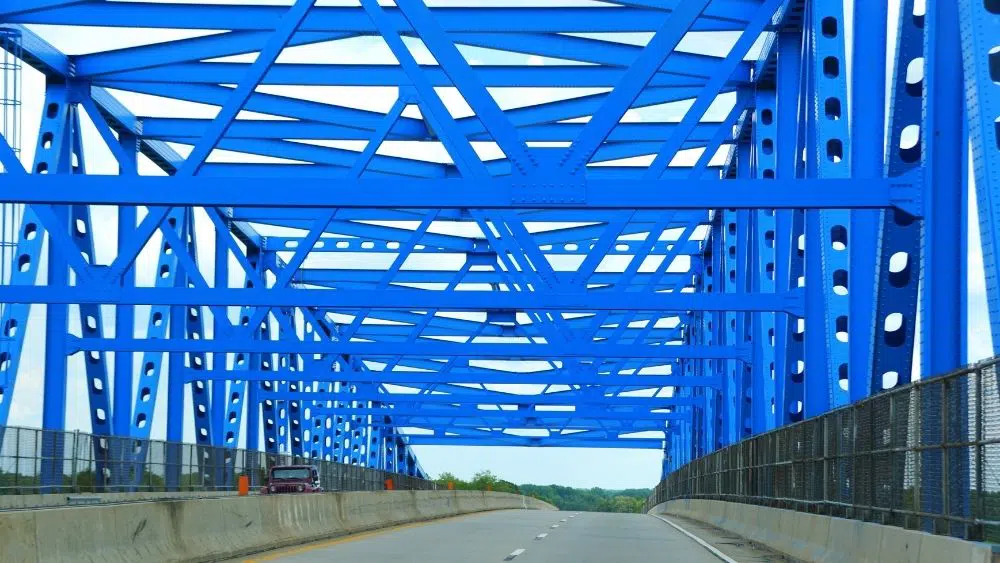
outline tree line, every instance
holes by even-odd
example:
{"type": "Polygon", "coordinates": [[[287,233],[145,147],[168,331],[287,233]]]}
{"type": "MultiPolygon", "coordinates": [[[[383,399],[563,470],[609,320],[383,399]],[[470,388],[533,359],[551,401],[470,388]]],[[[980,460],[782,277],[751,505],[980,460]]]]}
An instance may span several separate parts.
{"type": "Polygon", "coordinates": [[[601,512],[637,513],[642,511],[643,505],[651,490],[645,489],[608,490],[596,487],[588,489],[552,485],[516,484],[501,479],[489,471],[480,471],[467,481],[458,478],[450,473],[442,473],[436,480],[439,485],[450,486],[457,490],[489,490],[530,496],[551,504],[562,510],[601,512]]]}

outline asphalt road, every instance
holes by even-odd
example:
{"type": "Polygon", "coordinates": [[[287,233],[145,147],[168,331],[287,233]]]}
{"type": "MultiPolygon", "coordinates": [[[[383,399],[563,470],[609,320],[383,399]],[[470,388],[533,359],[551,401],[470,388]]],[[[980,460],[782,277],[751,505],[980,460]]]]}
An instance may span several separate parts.
{"type": "Polygon", "coordinates": [[[275,561],[291,563],[323,562],[328,563],[467,563],[511,561],[515,563],[648,563],[652,562],[719,563],[706,549],[655,517],[638,514],[611,514],[513,510],[476,514],[372,532],[260,555],[247,561],[275,561]]]}

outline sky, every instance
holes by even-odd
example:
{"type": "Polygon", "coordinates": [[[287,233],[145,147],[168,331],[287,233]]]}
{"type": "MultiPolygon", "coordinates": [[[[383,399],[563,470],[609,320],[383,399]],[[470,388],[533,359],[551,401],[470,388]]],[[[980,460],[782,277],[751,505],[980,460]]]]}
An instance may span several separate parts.
{"type": "MultiPolygon", "coordinates": [[[[434,475],[448,471],[464,479],[485,468],[512,482],[552,483],[583,487],[625,488],[654,486],[660,475],[661,452],[647,450],[454,447],[425,446],[414,448],[425,470],[434,475]]],[[[40,427],[45,306],[33,306],[9,424],[40,427]]],[[[92,30],[39,26],[33,29],[66,53],[77,54],[178,38],[178,34],[161,30],[92,30]]],[[[971,220],[969,244],[969,360],[991,356],[992,345],[988,328],[982,260],[978,247],[978,224],[971,220]]],[[[30,165],[44,93],[44,79],[28,67],[24,72],[23,95],[22,160],[30,165]]],[[[297,94],[384,112],[393,103],[393,89],[301,89],[297,94]]],[[[177,102],[171,103],[122,92],[120,99],[138,115],[213,117],[212,107],[177,102]]],[[[86,405],[86,384],[79,355],[71,357],[68,426],[87,431],[90,425],[86,405]]],[[[336,53],[322,52],[323,60],[330,62],[386,62],[387,52],[384,44],[367,40],[351,40],[336,53]]],[[[114,174],[118,167],[88,118],[84,118],[85,159],[89,173],[114,174]]],[[[112,208],[94,209],[97,263],[107,263],[115,253],[116,216],[112,208]]],[[[199,260],[207,279],[212,279],[214,265],[211,256],[215,233],[202,214],[197,224],[199,236],[199,260]]],[[[498,102],[505,106],[527,104],[556,94],[512,90],[497,94],[498,102]]],[[[149,245],[139,259],[140,284],[151,285],[156,244],[149,245]]],[[[315,48],[295,48],[283,53],[281,62],[314,62],[319,54],[315,48]]],[[[455,115],[472,114],[455,92],[441,91],[447,105],[455,115]]],[[[165,392],[162,388],[153,427],[153,438],[163,438],[165,392]]],[[[465,51],[471,63],[511,63],[483,50],[465,51]]],[[[708,44],[702,41],[697,48],[724,54],[731,40],[708,44]]],[[[657,120],[662,116],[634,110],[625,118],[629,121],[657,120]]],[[[103,308],[108,334],[113,334],[113,307],[103,308]]],[[[139,168],[142,174],[160,173],[144,156],[139,168]]],[[[401,154],[409,148],[387,144],[379,154],[401,154]]],[[[851,0],[846,1],[848,52],[850,58],[851,0]]],[[[246,160],[241,156],[216,152],[212,160],[246,160]]],[[[514,62],[543,66],[547,61],[538,56],[514,62]]],[[[709,114],[722,115],[729,111],[724,99],[709,114]]],[[[413,49],[419,62],[428,61],[431,57],[417,46],[413,49]]],[[[898,2],[892,0],[890,18],[894,22],[898,2]]],[[[341,148],[359,149],[358,144],[340,143],[341,148]]],[[[888,26],[891,44],[895,35],[895,24],[888,26]]],[[[974,200],[970,199],[970,217],[976,217],[974,200]]],[[[644,37],[620,39],[642,44],[644,37]]],[[[244,56],[227,58],[232,61],[253,60],[244,56]]],[[[138,310],[139,326],[144,326],[142,309],[138,310]]],[[[193,429],[187,428],[187,439],[191,441],[193,429]]],[[[186,154],[186,147],[178,146],[179,153],[186,154]]],[[[429,152],[425,158],[442,158],[429,152]]],[[[558,4],[572,5],[580,2],[566,1],[558,4]]],[[[491,149],[478,147],[481,155],[491,149]]],[[[539,2],[521,2],[533,6],[539,2]]],[[[80,330],[71,324],[71,332],[80,330]]],[[[44,265],[39,278],[44,279],[44,265]]]]}

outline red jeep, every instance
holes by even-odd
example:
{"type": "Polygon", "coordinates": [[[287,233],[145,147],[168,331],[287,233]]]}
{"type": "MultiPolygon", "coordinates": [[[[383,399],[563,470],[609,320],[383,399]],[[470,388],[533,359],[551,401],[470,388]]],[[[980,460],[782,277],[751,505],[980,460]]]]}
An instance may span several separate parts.
{"type": "Polygon", "coordinates": [[[261,490],[261,494],[306,493],[323,492],[318,471],[315,466],[305,465],[288,465],[286,466],[275,466],[270,469],[267,484],[261,490]]]}

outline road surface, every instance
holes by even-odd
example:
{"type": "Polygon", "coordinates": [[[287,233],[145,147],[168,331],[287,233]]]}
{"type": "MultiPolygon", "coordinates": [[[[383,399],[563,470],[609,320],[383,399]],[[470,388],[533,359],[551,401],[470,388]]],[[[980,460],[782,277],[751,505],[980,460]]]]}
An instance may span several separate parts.
{"type": "Polygon", "coordinates": [[[469,563],[510,561],[514,563],[647,563],[656,562],[701,563],[721,563],[707,549],[655,517],[639,514],[618,514],[512,510],[476,514],[410,525],[340,538],[252,557],[247,561],[273,561],[287,563],[469,563]]]}

